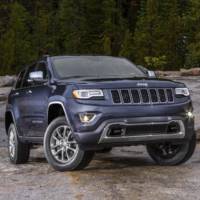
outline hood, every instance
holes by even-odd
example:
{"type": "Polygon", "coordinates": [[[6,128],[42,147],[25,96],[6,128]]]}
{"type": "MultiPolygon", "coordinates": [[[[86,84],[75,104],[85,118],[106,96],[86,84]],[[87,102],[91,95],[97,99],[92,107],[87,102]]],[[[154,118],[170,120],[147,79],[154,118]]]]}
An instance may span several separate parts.
{"type": "Polygon", "coordinates": [[[84,89],[88,88],[93,89],[93,88],[98,89],[103,89],[122,88],[169,88],[184,87],[186,86],[182,83],[176,82],[170,80],[164,79],[160,79],[154,78],[156,79],[142,78],[118,78],[102,79],[96,78],[98,79],[73,79],[73,81],[71,80],[63,80],[59,83],[66,84],[64,83],[72,84],[78,88],[79,89],[84,89]]]}

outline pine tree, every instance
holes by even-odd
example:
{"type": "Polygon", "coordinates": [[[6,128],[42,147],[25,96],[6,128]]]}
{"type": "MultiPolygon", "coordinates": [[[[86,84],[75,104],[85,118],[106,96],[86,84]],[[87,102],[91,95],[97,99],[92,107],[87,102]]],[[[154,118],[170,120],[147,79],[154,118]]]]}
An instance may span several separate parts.
{"type": "Polygon", "coordinates": [[[164,2],[163,2],[162,6],[164,15],[162,19],[163,23],[161,28],[162,34],[162,54],[166,55],[167,61],[167,69],[174,69],[178,68],[183,67],[184,63],[184,26],[183,19],[180,12],[179,11],[179,5],[177,0],[168,0],[164,2]],[[169,32],[170,29],[170,34],[169,32]]]}
{"type": "Polygon", "coordinates": [[[104,48],[104,53],[108,55],[113,55],[118,56],[121,50],[121,48],[124,38],[126,30],[126,24],[125,20],[122,15],[122,1],[118,0],[119,1],[111,0],[104,0],[103,4],[104,20],[104,35],[103,40],[105,40],[105,39],[107,40],[102,42],[105,43],[110,44],[110,52],[107,52],[104,48]]]}
{"type": "Polygon", "coordinates": [[[146,7],[145,4],[146,4],[146,0],[126,0],[128,1],[123,1],[124,9],[124,16],[126,16],[126,32],[125,32],[121,47],[121,49],[119,55],[122,56],[129,58],[129,59],[134,61],[135,60],[134,47],[134,34],[136,27],[138,14],[140,14],[140,17],[144,16],[146,7]]]}
{"type": "Polygon", "coordinates": [[[6,30],[7,28],[7,22],[9,18],[9,4],[7,3],[0,2],[0,38],[6,30]]]}
{"type": "Polygon", "coordinates": [[[86,0],[84,4],[84,11],[83,15],[85,20],[84,23],[84,33],[82,37],[82,43],[84,51],[84,53],[89,54],[101,54],[103,53],[103,49],[102,40],[104,36],[104,12],[103,1],[95,0],[86,0]]]}
{"type": "Polygon", "coordinates": [[[34,49],[36,54],[36,58],[44,54],[48,54],[51,46],[51,38],[49,32],[50,16],[47,10],[39,8],[37,12],[37,16],[34,17],[33,28],[32,40],[34,49]]]}
{"type": "Polygon", "coordinates": [[[126,20],[123,15],[123,0],[118,0],[116,5],[115,18],[115,28],[113,42],[112,48],[113,50],[113,54],[114,56],[118,56],[121,50],[121,46],[122,46],[125,35],[127,28],[127,24],[126,20]]]}
{"type": "Polygon", "coordinates": [[[127,30],[125,35],[124,40],[122,44],[122,47],[119,55],[130,59],[130,60],[134,60],[135,56],[134,58],[134,46],[133,48],[134,42],[134,38],[132,33],[128,30],[127,30]]]}
{"type": "MultiPolygon", "coordinates": [[[[177,0],[168,0],[160,2],[156,0],[147,0],[146,5],[145,12],[143,7],[142,15],[140,15],[135,33],[135,40],[134,44],[135,48],[135,53],[136,57],[135,58],[136,62],[141,64],[145,64],[145,58],[151,59],[159,61],[159,58],[165,58],[167,62],[161,62],[163,64],[162,68],[169,69],[173,69],[178,68],[184,65],[184,50],[183,52],[184,44],[184,28],[181,14],[180,14],[178,5],[177,0]]],[[[154,64],[157,66],[157,63],[154,64]]]]}
{"type": "Polygon", "coordinates": [[[199,15],[200,4],[199,0],[167,0],[163,1],[153,0],[71,0],[24,0],[10,1],[2,0],[0,3],[0,65],[1,63],[0,73],[14,73],[25,64],[29,63],[44,54],[48,53],[53,55],[68,54],[102,54],[127,57],[139,64],[148,65],[152,67],[156,66],[165,69],[177,69],[185,66],[200,66],[200,33],[199,29],[200,23],[200,13],[199,15]]]}
{"type": "Polygon", "coordinates": [[[188,30],[187,33],[187,38],[186,38],[188,42],[187,49],[188,51],[186,60],[186,64],[187,66],[198,67],[200,66],[200,29],[199,31],[200,23],[200,11],[199,13],[200,7],[200,1],[198,0],[191,0],[190,3],[190,7],[186,17],[187,26],[188,30]]]}
{"type": "Polygon", "coordinates": [[[3,51],[4,41],[2,37],[3,37],[8,28],[8,24],[7,22],[9,18],[9,8],[8,3],[0,2],[0,64],[1,62],[0,67],[0,73],[6,69],[3,69],[2,62],[4,58],[4,54],[5,52],[3,51]]]}
{"type": "Polygon", "coordinates": [[[27,18],[28,20],[28,14],[24,8],[23,6],[16,2],[10,6],[10,18],[8,24],[8,28],[4,35],[3,35],[1,40],[0,45],[2,49],[2,62],[3,72],[10,73],[18,71],[19,68],[23,67],[23,65],[27,63],[27,61],[31,60],[32,50],[31,44],[30,42],[29,31],[27,27],[28,23],[27,18]]]}
{"type": "Polygon", "coordinates": [[[116,4],[114,0],[104,0],[103,5],[104,11],[103,9],[104,15],[104,28],[103,45],[104,43],[103,48],[104,54],[108,55],[112,55],[112,42],[114,37],[115,27],[115,21],[116,4]]]}
{"type": "Polygon", "coordinates": [[[58,16],[60,26],[58,31],[60,32],[59,37],[59,41],[60,51],[64,54],[78,54],[84,52],[83,49],[81,39],[82,41],[82,37],[86,30],[84,29],[85,19],[83,15],[83,9],[84,11],[83,5],[83,1],[75,0],[62,0],[62,1],[59,7],[59,18],[58,16]]]}
{"type": "Polygon", "coordinates": [[[136,24],[139,11],[140,11],[140,14],[142,14],[142,9],[144,2],[145,1],[137,0],[126,0],[122,1],[123,3],[123,16],[125,17],[127,25],[128,25],[128,29],[133,33],[135,29],[136,24]]]}
{"type": "MultiPolygon", "coordinates": [[[[154,57],[159,55],[159,49],[158,45],[160,36],[160,26],[161,26],[160,22],[159,9],[159,5],[157,0],[147,0],[146,4],[146,8],[142,7],[142,11],[138,19],[134,36],[134,42],[133,47],[134,45],[135,62],[138,63],[142,64],[146,64],[144,58],[148,56],[149,57],[154,57]]],[[[144,6],[144,1],[142,1],[142,2],[144,6]]]]}

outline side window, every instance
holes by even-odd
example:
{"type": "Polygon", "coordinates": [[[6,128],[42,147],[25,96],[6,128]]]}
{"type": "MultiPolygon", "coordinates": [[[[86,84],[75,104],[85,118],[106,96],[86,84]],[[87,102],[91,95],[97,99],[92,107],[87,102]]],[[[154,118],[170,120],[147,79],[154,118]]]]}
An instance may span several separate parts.
{"type": "Polygon", "coordinates": [[[35,64],[31,66],[30,66],[26,72],[25,77],[24,76],[22,87],[24,88],[33,86],[34,83],[29,81],[29,75],[30,73],[35,71],[36,69],[36,64],[35,64]]]}
{"type": "Polygon", "coordinates": [[[25,73],[25,70],[24,70],[19,74],[15,87],[15,89],[20,89],[22,85],[23,78],[25,73]]]}
{"type": "Polygon", "coordinates": [[[25,78],[24,76],[22,87],[25,88],[29,87],[42,85],[45,82],[41,81],[35,81],[31,80],[30,75],[33,71],[34,72],[36,73],[31,75],[33,76],[37,79],[35,76],[38,76],[38,73],[41,77],[39,79],[41,78],[42,80],[45,79],[43,80],[48,80],[48,74],[46,66],[46,63],[44,62],[40,62],[38,63],[33,65],[29,67],[25,74],[25,78]]]}
{"type": "Polygon", "coordinates": [[[46,64],[45,62],[39,62],[37,65],[36,70],[35,71],[42,75],[42,80],[44,81],[36,81],[34,82],[34,86],[38,86],[43,85],[46,80],[48,80],[48,73],[47,69],[46,64]]]}
{"type": "Polygon", "coordinates": [[[43,79],[48,80],[48,74],[46,64],[45,62],[41,62],[38,64],[37,71],[41,71],[43,74],[43,79]]]}

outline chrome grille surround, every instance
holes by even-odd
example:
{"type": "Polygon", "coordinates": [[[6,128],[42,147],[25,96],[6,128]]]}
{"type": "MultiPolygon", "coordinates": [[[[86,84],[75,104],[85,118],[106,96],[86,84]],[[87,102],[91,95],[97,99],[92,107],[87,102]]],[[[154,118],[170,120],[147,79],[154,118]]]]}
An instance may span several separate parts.
{"type": "Polygon", "coordinates": [[[111,89],[110,91],[112,99],[113,104],[124,104],[126,105],[131,104],[135,105],[140,104],[167,104],[174,103],[174,97],[175,99],[174,90],[171,88],[139,88],[141,89],[133,88],[124,88],[122,89],[111,89]]]}

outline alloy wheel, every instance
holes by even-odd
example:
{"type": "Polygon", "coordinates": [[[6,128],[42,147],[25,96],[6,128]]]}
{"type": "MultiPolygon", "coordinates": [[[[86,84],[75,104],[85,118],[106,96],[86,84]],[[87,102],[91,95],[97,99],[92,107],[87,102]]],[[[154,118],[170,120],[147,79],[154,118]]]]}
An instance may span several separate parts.
{"type": "Polygon", "coordinates": [[[57,127],[52,134],[50,140],[50,145],[51,153],[55,160],[63,164],[68,164],[72,162],[75,158],[78,152],[79,148],[79,147],[72,134],[72,131],[70,127],[66,125],[62,125],[62,126],[57,127]]]}
{"type": "Polygon", "coordinates": [[[164,143],[166,144],[160,144],[156,146],[156,148],[157,154],[161,155],[159,156],[165,159],[168,159],[174,157],[180,150],[182,146],[181,144],[177,144],[177,145],[169,143],[164,143]]]}

